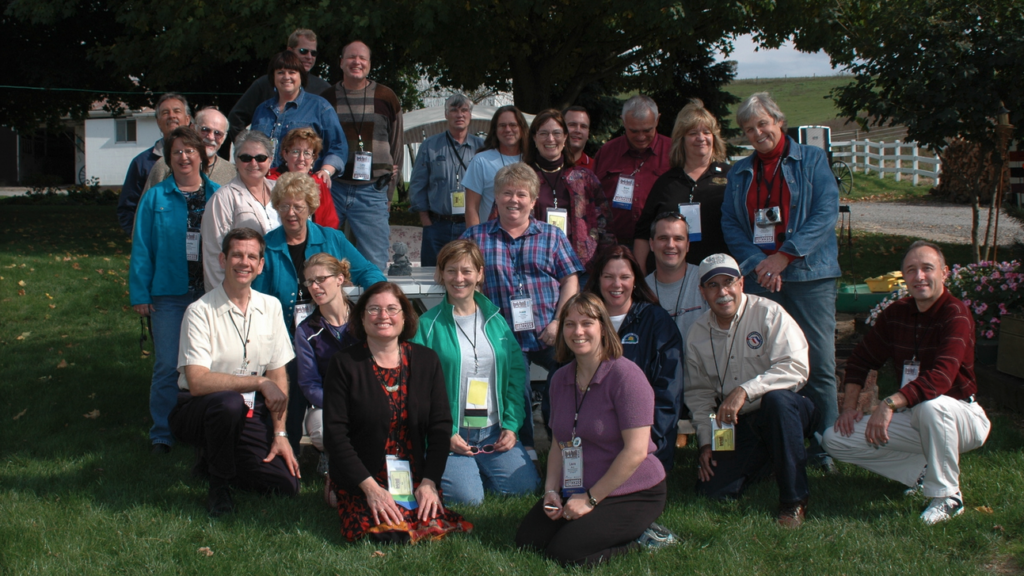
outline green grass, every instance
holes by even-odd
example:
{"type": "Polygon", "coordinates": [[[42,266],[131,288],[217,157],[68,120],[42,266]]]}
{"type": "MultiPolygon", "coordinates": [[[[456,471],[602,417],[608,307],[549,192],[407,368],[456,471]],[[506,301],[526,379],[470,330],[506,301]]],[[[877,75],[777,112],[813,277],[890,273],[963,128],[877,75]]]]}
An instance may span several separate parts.
{"type": "MultiPolygon", "coordinates": [[[[735,81],[726,86],[727,91],[743,100],[756,92],[769,92],[786,115],[788,126],[817,125],[836,118],[838,112],[832,100],[827,98],[832,88],[850,83],[853,78],[846,76],[824,76],[806,78],[748,79],[735,81]]],[[[734,122],[737,104],[730,108],[730,117],[734,122]]]]}
{"type": "Polygon", "coordinates": [[[866,175],[862,172],[855,172],[853,176],[853,186],[850,194],[841,196],[840,203],[846,203],[852,201],[871,201],[878,202],[901,201],[931,201],[936,198],[928,194],[933,185],[931,180],[921,179],[919,186],[914,186],[911,179],[905,175],[901,181],[897,182],[892,174],[888,174],[883,178],[879,178],[876,172],[866,175]]]}
{"type": "MultiPolygon", "coordinates": [[[[927,528],[917,520],[923,503],[901,497],[902,486],[845,465],[836,479],[811,471],[812,497],[808,522],[800,531],[788,532],[774,527],[777,493],[773,484],[756,485],[739,503],[713,503],[693,496],[696,451],[691,446],[677,452],[677,467],[669,478],[669,503],[661,521],[682,537],[683,544],[655,553],[634,553],[595,570],[564,570],[534,554],[515,551],[512,541],[518,522],[535,500],[489,498],[484,507],[459,509],[477,527],[473,533],[413,547],[379,547],[369,543],[348,544],[340,537],[337,517],[321,503],[322,480],[315,478],[313,461],[303,460],[304,491],[293,500],[237,494],[238,513],[220,520],[209,519],[203,507],[205,484],[189,475],[194,454],[188,447],[177,447],[168,458],[155,459],[148,456],[148,392],[152,359],[139,353],[137,318],[127,307],[128,244],[116,225],[113,207],[20,206],[0,205],[0,394],[0,574],[438,574],[724,574],[981,574],[994,567],[1014,569],[1024,562],[1024,503],[1024,436],[1015,420],[1005,415],[993,415],[993,431],[986,446],[962,457],[963,486],[969,510],[947,525],[927,528]],[[198,553],[200,547],[210,547],[212,557],[198,553]],[[978,506],[991,506],[992,514],[976,511],[978,506]]],[[[856,237],[864,268],[892,269],[891,258],[909,240],[856,237]]],[[[966,261],[950,247],[950,260],[966,261]]]]}

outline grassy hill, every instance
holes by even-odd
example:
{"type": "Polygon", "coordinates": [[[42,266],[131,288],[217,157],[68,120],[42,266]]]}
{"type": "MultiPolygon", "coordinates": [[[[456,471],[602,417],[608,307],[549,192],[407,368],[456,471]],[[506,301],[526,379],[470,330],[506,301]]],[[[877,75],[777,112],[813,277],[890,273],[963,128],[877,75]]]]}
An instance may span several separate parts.
{"type": "MultiPolygon", "coordinates": [[[[832,101],[827,98],[831,89],[847,84],[853,79],[849,76],[824,76],[826,77],[758,79],[736,80],[727,87],[727,91],[743,100],[755,92],[767,91],[771,94],[787,117],[788,125],[795,126],[813,124],[821,124],[835,119],[838,112],[832,101]]],[[[734,123],[735,106],[730,109],[730,116],[734,123]]]]}

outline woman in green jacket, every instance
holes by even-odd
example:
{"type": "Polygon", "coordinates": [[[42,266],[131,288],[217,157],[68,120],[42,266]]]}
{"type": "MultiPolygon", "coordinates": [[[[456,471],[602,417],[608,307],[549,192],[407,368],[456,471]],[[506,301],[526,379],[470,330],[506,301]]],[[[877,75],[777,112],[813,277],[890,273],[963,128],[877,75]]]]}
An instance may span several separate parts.
{"type": "Polygon", "coordinates": [[[447,466],[441,482],[445,503],[481,504],[485,489],[501,494],[519,495],[532,493],[540,483],[539,475],[516,434],[525,416],[522,404],[524,372],[521,349],[499,309],[477,289],[483,283],[483,257],[477,245],[469,240],[456,240],[446,245],[438,254],[436,280],[446,288],[446,299],[421,317],[418,333],[412,341],[433,349],[440,358],[454,421],[447,466]]]}

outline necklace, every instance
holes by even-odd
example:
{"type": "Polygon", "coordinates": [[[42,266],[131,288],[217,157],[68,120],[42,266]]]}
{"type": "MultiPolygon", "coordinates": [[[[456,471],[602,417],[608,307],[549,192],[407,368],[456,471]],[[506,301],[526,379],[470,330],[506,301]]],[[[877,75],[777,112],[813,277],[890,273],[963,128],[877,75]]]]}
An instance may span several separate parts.
{"type": "MultiPolygon", "coordinates": [[[[394,385],[390,386],[387,385],[385,380],[377,370],[374,370],[374,373],[382,387],[389,393],[395,392],[399,387],[404,377],[404,371],[403,354],[401,348],[399,348],[399,377],[394,385]]],[[[385,370],[376,359],[375,355],[371,351],[371,356],[376,366],[381,371],[385,370]]]]}

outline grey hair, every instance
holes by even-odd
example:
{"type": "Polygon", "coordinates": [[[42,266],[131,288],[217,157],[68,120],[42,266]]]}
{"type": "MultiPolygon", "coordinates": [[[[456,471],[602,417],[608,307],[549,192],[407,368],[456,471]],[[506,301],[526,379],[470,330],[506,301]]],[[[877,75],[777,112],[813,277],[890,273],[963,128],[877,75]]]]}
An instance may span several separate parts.
{"type": "Polygon", "coordinates": [[[766,114],[775,120],[775,122],[785,127],[786,117],[768,92],[757,92],[748,97],[739,107],[736,112],[737,124],[741,127],[750,120],[761,113],[766,114]]]}
{"type": "Polygon", "coordinates": [[[647,96],[640,94],[632,97],[624,103],[622,110],[622,119],[628,114],[636,118],[643,118],[649,111],[656,119],[659,115],[658,108],[654,100],[647,96]]]}
{"type": "Polygon", "coordinates": [[[471,112],[474,105],[473,101],[466,96],[460,93],[455,93],[446,99],[444,107],[446,112],[449,110],[462,108],[463,106],[467,107],[471,112]]]}
{"type": "Polygon", "coordinates": [[[234,142],[235,157],[236,161],[242,147],[249,142],[254,142],[263,146],[268,156],[273,156],[274,146],[270,138],[263,133],[257,130],[243,130],[236,138],[234,142]]]}
{"type": "Polygon", "coordinates": [[[191,123],[193,117],[191,109],[185,96],[181,94],[173,92],[167,92],[160,97],[154,107],[154,115],[158,116],[160,106],[165,102],[169,100],[178,100],[184,105],[187,116],[191,123]]]}
{"type": "Polygon", "coordinates": [[[197,125],[202,124],[201,119],[202,118],[209,114],[215,113],[221,116],[225,121],[226,126],[226,130],[230,130],[230,122],[226,116],[216,108],[208,107],[209,108],[204,108],[196,113],[196,115],[194,119],[197,125]]]}

